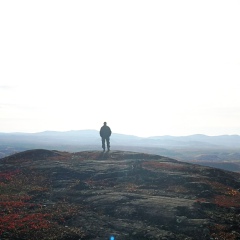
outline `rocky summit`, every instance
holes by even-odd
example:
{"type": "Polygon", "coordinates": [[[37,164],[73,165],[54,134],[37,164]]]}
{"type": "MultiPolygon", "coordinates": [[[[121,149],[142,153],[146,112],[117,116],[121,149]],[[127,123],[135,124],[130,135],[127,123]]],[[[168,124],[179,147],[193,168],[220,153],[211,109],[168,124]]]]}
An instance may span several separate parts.
{"type": "Polygon", "coordinates": [[[89,151],[73,153],[44,150],[39,149],[22,152],[0,159],[0,239],[28,239],[55,239],[62,240],[97,239],[126,240],[157,239],[206,240],[211,239],[226,240],[240,239],[240,174],[202,166],[180,162],[166,157],[141,153],[118,151],[109,152],[89,151]]]}

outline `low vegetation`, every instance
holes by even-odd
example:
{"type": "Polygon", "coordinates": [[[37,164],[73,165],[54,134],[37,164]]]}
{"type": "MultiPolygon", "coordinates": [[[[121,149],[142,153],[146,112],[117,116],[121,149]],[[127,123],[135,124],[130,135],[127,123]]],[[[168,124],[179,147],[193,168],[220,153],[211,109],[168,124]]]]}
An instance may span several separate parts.
{"type": "Polygon", "coordinates": [[[125,152],[112,152],[104,154],[96,151],[72,153],[42,150],[34,150],[17,154],[1,160],[0,165],[0,239],[7,240],[54,239],[59,240],[76,239],[94,239],[98,237],[102,239],[109,239],[110,234],[115,236],[119,239],[177,239],[234,240],[240,238],[240,191],[239,174],[180,162],[164,157],[139,153],[125,152]]]}

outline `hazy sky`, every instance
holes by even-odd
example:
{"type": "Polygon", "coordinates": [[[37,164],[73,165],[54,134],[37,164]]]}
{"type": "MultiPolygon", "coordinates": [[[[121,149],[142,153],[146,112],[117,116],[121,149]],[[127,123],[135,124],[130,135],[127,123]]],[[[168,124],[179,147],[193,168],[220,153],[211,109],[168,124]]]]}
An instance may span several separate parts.
{"type": "Polygon", "coordinates": [[[114,132],[140,136],[207,134],[207,135],[240,134],[240,1],[224,0],[195,0],[144,1],[140,0],[78,1],[45,0],[37,1],[0,1],[0,132],[36,132],[48,130],[62,130],[99,129],[105,120],[114,132]]]}

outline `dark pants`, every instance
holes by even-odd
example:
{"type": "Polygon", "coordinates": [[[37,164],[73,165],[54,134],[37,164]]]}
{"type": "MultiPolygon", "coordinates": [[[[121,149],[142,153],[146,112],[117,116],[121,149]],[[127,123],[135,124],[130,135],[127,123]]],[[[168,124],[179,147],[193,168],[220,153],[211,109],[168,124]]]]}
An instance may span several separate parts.
{"type": "Polygon", "coordinates": [[[108,137],[102,137],[102,147],[105,151],[105,140],[107,143],[107,147],[109,151],[110,149],[110,138],[108,137]]]}

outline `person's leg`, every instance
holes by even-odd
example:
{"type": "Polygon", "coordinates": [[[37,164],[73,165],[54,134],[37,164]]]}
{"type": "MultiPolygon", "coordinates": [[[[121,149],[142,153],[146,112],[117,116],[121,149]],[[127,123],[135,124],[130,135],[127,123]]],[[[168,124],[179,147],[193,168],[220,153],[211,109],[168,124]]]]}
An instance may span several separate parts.
{"type": "Polygon", "coordinates": [[[102,138],[102,147],[105,152],[105,138],[102,138]]]}
{"type": "Polygon", "coordinates": [[[108,138],[110,137],[106,138],[108,151],[110,150],[110,138],[108,138]]]}

